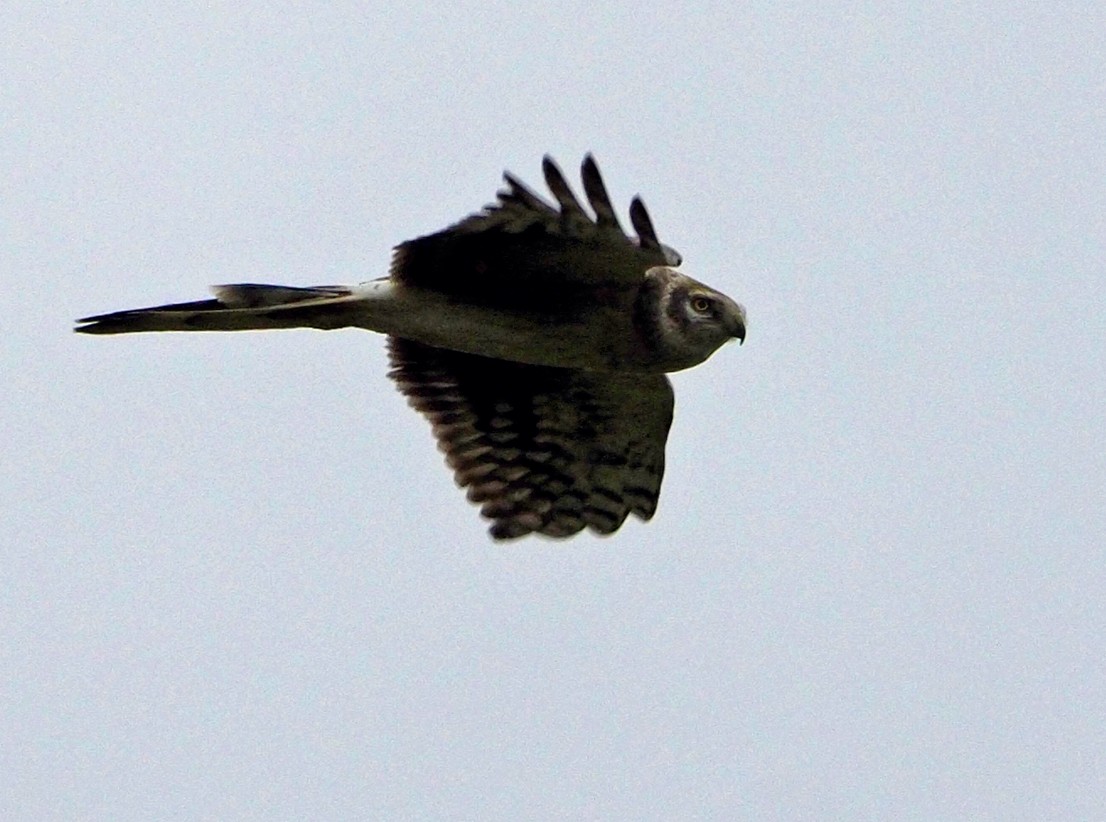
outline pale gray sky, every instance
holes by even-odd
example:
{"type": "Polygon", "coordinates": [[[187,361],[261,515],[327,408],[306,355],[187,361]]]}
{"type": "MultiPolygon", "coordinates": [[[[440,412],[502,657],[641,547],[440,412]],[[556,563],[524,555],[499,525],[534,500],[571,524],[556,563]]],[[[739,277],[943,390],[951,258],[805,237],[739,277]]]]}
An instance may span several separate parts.
{"type": "Polygon", "coordinates": [[[390,11],[351,3],[152,6],[16,3],[0,9],[2,86],[4,374],[2,515],[0,816],[6,819],[700,818],[795,819],[1085,819],[1106,817],[1106,356],[1106,14],[1101,3],[581,3],[550,6],[461,2],[390,11]],[[684,252],[686,270],[747,305],[749,340],[676,377],[677,409],[661,506],[652,524],[629,523],[614,538],[493,545],[436,453],[428,428],[387,381],[382,338],[358,331],[88,338],[70,333],[75,316],[204,295],[208,283],[254,281],[310,285],[381,277],[395,242],[437,229],[491,201],[505,167],[537,185],[545,151],[569,169],[594,150],[617,204],[642,193],[664,240],[684,252]]]}

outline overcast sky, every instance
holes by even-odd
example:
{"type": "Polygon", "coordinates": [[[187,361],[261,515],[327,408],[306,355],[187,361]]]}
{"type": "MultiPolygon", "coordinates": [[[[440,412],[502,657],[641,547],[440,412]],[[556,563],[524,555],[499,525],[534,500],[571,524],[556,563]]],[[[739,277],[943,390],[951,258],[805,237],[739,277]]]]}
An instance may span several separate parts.
{"type": "Polygon", "coordinates": [[[0,507],[0,816],[6,819],[1086,819],[1106,817],[1106,264],[1106,14],[1101,3],[717,3],[429,4],[381,13],[370,4],[129,5],[15,3],[0,8],[3,314],[0,507]],[[572,171],[591,149],[621,210],[640,192],[663,239],[684,253],[684,270],[746,304],[749,338],[673,379],[678,400],[659,512],[649,525],[631,520],[615,537],[492,544],[437,453],[428,427],[387,381],[383,338],[360,331],[86,337],[70,333],[76,316],[204,296],[209,283],[248,281],[302,285],[353,282],[385,275],[392,244],[440,228],[491,201],[505,168],[537,186],[544,152],[572,171]]]}

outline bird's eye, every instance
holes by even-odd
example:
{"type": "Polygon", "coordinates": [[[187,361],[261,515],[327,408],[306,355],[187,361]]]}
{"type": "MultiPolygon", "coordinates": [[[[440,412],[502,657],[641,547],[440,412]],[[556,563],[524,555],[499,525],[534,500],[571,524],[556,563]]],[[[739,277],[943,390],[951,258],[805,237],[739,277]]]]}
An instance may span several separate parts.
{"type": "Polygon", "coordinates": [[[712,306],[712,302],[708,298],[701,296],[692,299],[691,306],[696,313],[704,314],[709,312],[712,306]]]}

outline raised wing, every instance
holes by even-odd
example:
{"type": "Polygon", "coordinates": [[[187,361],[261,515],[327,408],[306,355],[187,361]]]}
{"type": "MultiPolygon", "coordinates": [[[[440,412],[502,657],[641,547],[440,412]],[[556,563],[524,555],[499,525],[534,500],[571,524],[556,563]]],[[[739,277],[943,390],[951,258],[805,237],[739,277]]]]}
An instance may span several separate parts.
{"type": "Polygon", "coordinates": [[[545,180],[557,203],[546,202],[509,173],[505,173],[506,188],[498,193],[498,202],[442,231],[406,242],[397,247],[390,275],[397,282],[432,289],[466,299],[479,299],[517,307],[530,301],[540,305],[550,298],[564,298],[565,293],[608,286],[623,288],[637,285],[648,267],[680,264],[680,254],[661,244],[643,203],[635,196],[629,212],[637,239],[624,235],[594,158],[587,154],[581,168],[585,195],[594,215],[588,213],[573,192],[561,171],[547,155],[542,163],[545,180]]]}
{"type": "Polygon", "coordinates": [[[664,375],[620,375],[531,366],[444,350],[389,337],[391,375],[414,408],[427,418],[459,486],[467,488],[468,499],[480,505],[482,514],[493,521],[489,533],[498,540],[538,533],[552,537],[569,537],[587,527],[600,534],[614,533],[630,513],[648,521],[655,511],[664,468],[664,449],[673,411],[673,390],[664,375]]]}

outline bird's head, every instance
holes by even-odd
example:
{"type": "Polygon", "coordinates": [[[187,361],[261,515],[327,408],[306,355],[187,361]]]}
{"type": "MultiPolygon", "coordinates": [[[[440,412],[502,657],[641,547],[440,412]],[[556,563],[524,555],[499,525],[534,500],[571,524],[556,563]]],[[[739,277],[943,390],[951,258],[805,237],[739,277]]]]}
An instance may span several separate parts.
{"type": "Polygon", "coordinates": [[[637,309],[639,322],[646,331],[646,336],[655,347],[655,352],[666,364],[665,370],[675,371],[701,363],[724,343],[733,339],[744,342],[746,331],[746,315],[744,307],[729,297],[667,266],[656,266],[646,271],[637,309]]]}

